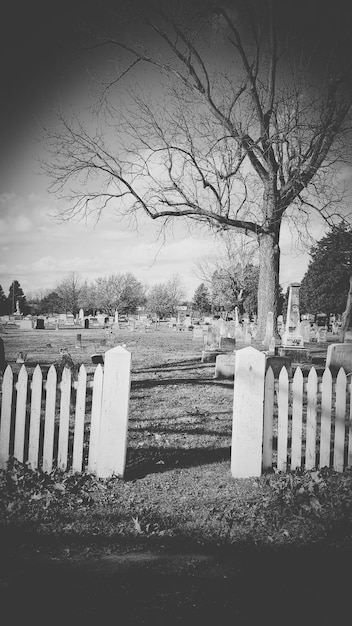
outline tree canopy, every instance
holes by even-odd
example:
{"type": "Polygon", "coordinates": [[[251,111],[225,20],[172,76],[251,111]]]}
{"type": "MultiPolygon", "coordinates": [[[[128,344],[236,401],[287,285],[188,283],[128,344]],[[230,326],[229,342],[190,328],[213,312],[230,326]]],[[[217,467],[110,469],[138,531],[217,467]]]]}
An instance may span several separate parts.
{"type": "Polygon", "coordinates": [[[302,313],[329,313],[342,314],[345,310],[350,278],[352,274],[352,228],[341,223],[330,230],[310,251],[310,262],[301,283],[300,296],[300,306],[302,313]]]}
{"type": "Polygon", "coordinates": [[[202,282],[195,291],[193,298],[192,305],[194,309],[198,310],[200,314],[210,313],[212,307],[211,300],[211,296],[208,287],[202,282]]]}
{"type": "Polygon", "coordinates": [[[219,2],[160,2],[130,3],[120,12],[120,27],[114,24],[115,32],[101,37],[97,45],[115,57],[114,70],[103,86],[99,105],[87,124],[87,112],[68,118],[60,113],[57,127],[48,127],[46,138],[49,152],[46,165],[53,182],[53,190],[65,198],[64,218],[92,215],[98,220],[108,204],[112,204],[120,215],[135,217],[141,212],[166,224],[173,218],[184,218],[199,227],[242,232],[259,243],[258,338],[265,333],[267,311],[273,311],[275,322],[278,307],[280,252],[280,232],[283,219],[290,219],[300,229],[305,229],[313,210],[330,223],[347,215],[341,201],[344,191],[342,179],[337,180],[340,165],[350,154],[351,67],[347,50],[351,36],[335,3],[323,5],[307,0],[298,12],[296,3],[263,0],[219,2]]]}

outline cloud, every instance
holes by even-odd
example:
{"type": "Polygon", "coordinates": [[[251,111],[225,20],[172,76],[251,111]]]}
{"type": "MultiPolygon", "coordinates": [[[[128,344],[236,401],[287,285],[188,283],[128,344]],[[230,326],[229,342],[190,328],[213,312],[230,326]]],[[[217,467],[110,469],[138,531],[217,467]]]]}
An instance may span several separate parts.
{"type": "Polygon", "coordinates": [[[19,215],[14,221],[13,225],[15,232],[20,233],[26,233],[32,229],[32,223],[30,219],[23,215],[19,215]]]}

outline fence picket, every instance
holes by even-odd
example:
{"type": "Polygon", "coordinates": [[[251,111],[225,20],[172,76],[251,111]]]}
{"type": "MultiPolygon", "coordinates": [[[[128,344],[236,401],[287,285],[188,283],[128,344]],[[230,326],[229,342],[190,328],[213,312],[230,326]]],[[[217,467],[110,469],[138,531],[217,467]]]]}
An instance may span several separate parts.
{"type": "Polygon", "coordinates": [[[97,467],[98,450],[100,427],[100,419],[102,399],[103,379],[103,370],[101,365],[99,363],[94,374],[93,384],[92,407],[90,431],[88,464],[88,471],[92,473],[96,473],[97,467]]]}
{"type": "Polygon", "coordinates": [[[297,367],[293,378],[292,387],[292,422],[291,445],[291,470],[301,467],[302,459],[302,426],[303,404],[303,374],[301,368],[297,367]]]}
{"type": "Polygon", "coordinates": [[[326,466],[330,467],[331,430],[331,421],[332,399],[332,376],[330,368],[326,368],[322,377],[322,389],[321,412],[321,423],[320,444],[319,467],[321,468],[326,466]]]}
{"type": "Polygon", "coordinates": [[[46,386],[45,421],[44,428],[43,461],[43,471],[49,474],[52,470],[53,460],[54,429],[55,425],[55,415],[57,372],[53,364],[48,371],[46,386]]]}
{"type": "Polygon", "coordinates": [[[33,373],[32,381],[31,400],[30,425],[29,432],[28,464],[32,470],[37,469],[38,465],[39,446],[40,424],[41,411],[42,389],[42,372],[40,366],[37,365],[33,373]]]}
{"type": "Polygon", "coordinates": [[[286,367],[282,367],[279,377],[278,409],[278,433],[277,456],[277,469],[280,471],[286,471],[287,465],[287,447],[288,425],[289,388],[288,373],[286,367]]]}
{"type": "Polygon", "coordinates": [[[345,422],[346,402],[346,391],[347,379],[345,371],[340,367],[336,380],[336,398],[335,421],[334,446],[333,468],[337,471],[343,471],[344,459],[345,422]]]}
{"type": "Polygon", "coordinates": [[[2,401],[1,412],[0,435],[0,468],[5,469],[8,461],[10,452],[9,450],[12,409],[13,383],[13,373],[11,368],[8,364],[3,375],[2,388],[2,401]]]}
{"type": "Polygon", "coordinates": [[[58,467],[63,471],[67,470],[68,456],[69,424],[70,412],[71,384],[71,370],[66,367],[63,369],[60,387],[61,391],[60,406],[59,436],[58,437],[58,467]]]}
{"type": "Polygon", "coordinates": [[[19,462],[23,463],[24,457],[25,428],[26,418],[27,391],[28,381],[28,372],[23,364],[18,375],[17,387],[16,410],[15,425],[14,448],[14,456],[19,462]]]}
{"type": "Polygon", "coordinates": [[[317,373],[314,367],[309,370],[307,385],[307,410],[306,433],[305,469],[309,470],[314,468],[316,464],[316,435],[317,413],[317,400],[318,380],[317,373]]]}
{"type": "Polygon", "coordinates": [[[274,373],[270,366],[266,372],[264,394],[265,399],[264,408],[264,421],[263,444],[263,471],[272,467],[273,434],[273,423],[274,401],[274,373]]]}
{"type": "Polygon", "coordinates": [[[86,397],[86,388],[87,374],[84,365],[82,364],[79,371],[77,392],[76,401],[74,435],[72,469],[76,472],[81,472],[82,470],[83,449],[84,431],[85,409],[86,397]]]}
{"type": "Polygon", "coordinates": [[[348,439],[348,451],[347,462],[347,466],[350,467],[352,466],[352,382],[350,382],[348,386],[349,394],[350,409],[349,418],[348,439]]]}

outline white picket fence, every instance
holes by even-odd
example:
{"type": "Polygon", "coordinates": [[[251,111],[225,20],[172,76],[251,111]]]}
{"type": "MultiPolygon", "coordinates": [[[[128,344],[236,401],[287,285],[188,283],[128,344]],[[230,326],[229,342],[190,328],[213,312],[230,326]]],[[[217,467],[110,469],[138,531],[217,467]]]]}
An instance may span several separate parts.
{"type": "Polygon", "coordinates": [[[5,468],[11,456],[33,469],[40,469],[48,474],[56,467],[63,471],[70,469],[76,473],[85,470],[103,478],[115,475],[123,477],[126,457],[131,358],[130,353],[121,346],[105,352],[104,368],[99,364],[95,370],[93,380],[88,381],[85,367],[81,365],[77,381],[72,380],[71,370],[67,368],[63,370],[61,380],[58,382],[55,366],[51,365],[45,381],[39,364],[36,367],[30,380],[24,364],[21,368],[16,383],[10,365],[5,370],[2,383],[0,434],[0,468],[5,468]],[[87,399],[91,391],[91,409],[87,412],[87,399]],[[85,443],[88,447],[88,455],[84,455],[85,443]],[[74,407],[71,405],[75,395],[74,407]]]}
{"type": "Polygon", "coordinates": [[[330,467],[339,472],[352,465],[352,419],[351,380],[341,368],[336,378],[332,377],[330,369],[326,369],[320,378],[313,366],[310,370],[308,377],[304,377],[301,368],[297,368],[292,379],[289,379],[286,367],[282,368],[279,378],[275,380],[271,367],[265,372],[266,357],[263,353],[250,347],[236,352],[231,463],[232,474],[236,477],[260,476],[261,472],[274,467],[283,472],[300,468],[308,470],[316,468],[330,467]]]}

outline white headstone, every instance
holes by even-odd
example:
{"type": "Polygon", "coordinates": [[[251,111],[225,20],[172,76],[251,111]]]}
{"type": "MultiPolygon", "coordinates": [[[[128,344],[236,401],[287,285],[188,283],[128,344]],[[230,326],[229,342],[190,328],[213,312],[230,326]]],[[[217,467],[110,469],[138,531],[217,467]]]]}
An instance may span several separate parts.
{"type": "Polygon", "coordinates": [[[300,283],[292,283],[289,288],[289,295],[287,313],[285,332],[283,333],[282,340],[282,347],[303,348],[304,346],[303,338],[300,332],[300,322],[299,299],[299,293],[300,283]]]}
{"type": "Polygon", "coordinates": [[[335,343],[328,346],[327,352],[326,363],[326,367],[331,369],[332,373],[336,375],[341,367],[345,370],[346,373],[352,373],[352,343],[335,343]]]}
{"type": "Polygon", "coordinates": [[[79,312],[79,320],[83,320],[84,318],[84,311],[82,307],[79,312]]]}

